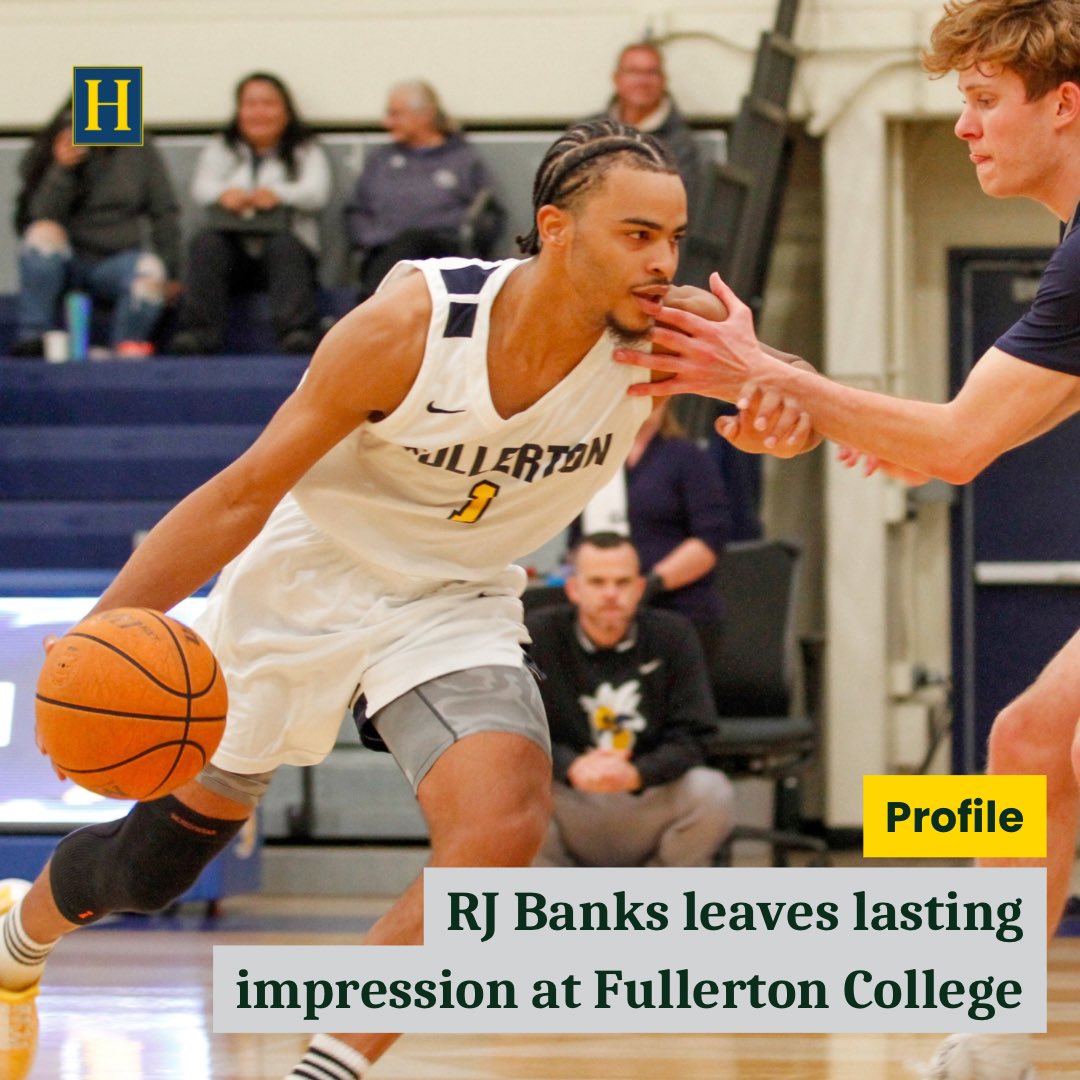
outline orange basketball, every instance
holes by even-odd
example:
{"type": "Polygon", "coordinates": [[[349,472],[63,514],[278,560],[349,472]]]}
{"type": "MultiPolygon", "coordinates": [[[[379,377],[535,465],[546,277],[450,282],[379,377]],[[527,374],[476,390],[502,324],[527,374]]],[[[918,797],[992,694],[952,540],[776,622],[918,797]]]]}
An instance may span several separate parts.
{"type": "Polygon", "coordinates": [[[174,619],[149,609],[119,608],[88,617],[63,636],[49,652],[38,681],[36,699],[37,741],[58,770],[82,787],[109,797],[140,800],[160,798],[198,774],[214,752],[224,732],[228,690],[213,652],[195,632],[174,619]]]}

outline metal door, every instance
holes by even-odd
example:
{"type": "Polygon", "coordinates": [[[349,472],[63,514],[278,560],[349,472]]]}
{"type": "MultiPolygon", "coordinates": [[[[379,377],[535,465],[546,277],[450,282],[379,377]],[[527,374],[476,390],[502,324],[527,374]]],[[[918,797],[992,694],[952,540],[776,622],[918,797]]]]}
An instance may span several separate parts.
{"type": "MultiPolygon", "coordinates": [[[[983,769],[987,736],[995,714],[1035,679],[1040,670],[1080,625],[1080,418],[1075,417],[1051,432],[1006,454],[960,491],[952,521],[954,725],[953,764],[957,773],[983,769]]],[[[1050,249],[963,249],[950,252],[950,340],[952,393],[957,391],[974,362],[1029,306],[1050,249]]]]}

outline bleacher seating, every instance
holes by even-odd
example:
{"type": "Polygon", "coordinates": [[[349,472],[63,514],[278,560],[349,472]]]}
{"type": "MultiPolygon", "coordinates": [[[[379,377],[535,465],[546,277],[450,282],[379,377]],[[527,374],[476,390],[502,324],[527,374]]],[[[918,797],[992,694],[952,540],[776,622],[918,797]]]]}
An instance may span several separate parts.
{"type": "MultiPolygon", "coordinates": [[[[13,338],[16,324],[16,242],[10,214],[0,213],[0,568],[116,569],[125,561],[137,536],[156,522],[178,499],[215,473],[245,449],[299,379],[307,358],[274,356],[266,294],[239,296],[230,314],[225,355],[208,360],[156,358],[152,361],[54,364],[4,359],[4,346],[13,338]]],[[[322,136],[335,174],[335,194],[323,217],[323,255],[319,270],[321,315],[328,326],[356,303],[342,213],[367,148],[388,138],[379,133],[328,133],[322,136]]],[[[469,136],[488,166],[509,216],[497,257],[515,253],[514,236],[529,229],[533,175],[556,130],[481,132],[469,136]]],[[[182,230],[189,237],[200,219],[187,188],[206,135],[162,135],[157,138],[180,197],[182,230]]],[[[12,205],[18,185],[16,168],[28,144],[27,138],[0,138],[0,206],[12,205]]],[[[719,160],[724,153],[724,132],[712,130],[698,134],[706,159],[719,160]]]]}
{"type": "Polygon", "coordinates": [[[249,445],[300,378],[306,359],[262,356],[127,363],[119,362],[56,365],[0,359],[0,568],[117,568],[126,560],[138,535],[153,525],[174,503],[233,460],[249,445]]]}
{"type": "MultiPolygon", "coordinates": [[[[528,231],[532,215],[531,200],[533,175],[558,128],[540,131],[470,132],[468,137],[492,175],[498,195],[507,210],[507,226],[495,253],[498,258],[517,253],[514,236],[528,231]]],[[[319,270],[320,283],[330,289],[355,284],[343,222],[343,209],[362,166],[366,149],[386,142],[386,134],[371,132],[329,132],[321,135],[334,174],[334,193],[322,216],[323,247],[319,270]]],[[[185,237],[190,237],[198,226],[201,211],[191,203],[189,188],[197,157],[208,136],[161,134],[155,139],[168,165],[181,206],[181,226],[185,237]]],[[[0,138],[0,208],[13,206],[18,187],[17,166],[29,142],[28,138],[0,138]]],[[[12,293],[17,289],[16,242],[10,213],[0,212],[0,294],[12,293]]],[[[722,161],[726,153],[726,133],[718,129],[695,133],[705,161],[722,161]]]]}

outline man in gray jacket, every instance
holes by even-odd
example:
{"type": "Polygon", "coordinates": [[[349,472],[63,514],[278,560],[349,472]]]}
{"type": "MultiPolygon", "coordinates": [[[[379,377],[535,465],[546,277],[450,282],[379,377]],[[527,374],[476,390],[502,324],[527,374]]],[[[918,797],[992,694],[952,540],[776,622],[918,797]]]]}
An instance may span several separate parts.
{"type": "Polygon", "coordinates": [[[620,51],[613,76],[615,92],[604,115],[650,134],[668,147],[674,156],[688,194],[688,203],[692,209],[700,164],[699,153],[690,128],[669,92],[663,57],[658,46],[651,42],[645,41],[627,45],[620,51]]]}

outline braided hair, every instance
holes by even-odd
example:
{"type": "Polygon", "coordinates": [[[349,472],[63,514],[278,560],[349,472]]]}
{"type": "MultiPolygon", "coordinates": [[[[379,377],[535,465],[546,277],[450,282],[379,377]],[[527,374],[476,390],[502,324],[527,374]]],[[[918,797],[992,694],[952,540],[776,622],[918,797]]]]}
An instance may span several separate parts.
{"type": "Polygon", "coordinates": [[[525,255],[537,255],[541,245],[535,221],[536,212],[545,204],[567,209],[585,194],[597,187],[610,169],[619,164],[646,171],[679,175],[677,165],[670,151],[656,139],[629,126],[608,118],[598,118],[580,123],[570,128],[550,147],[537,172],[533,189],[533,227],[528,234],[516,238],[519,247],[525,255]]]}

